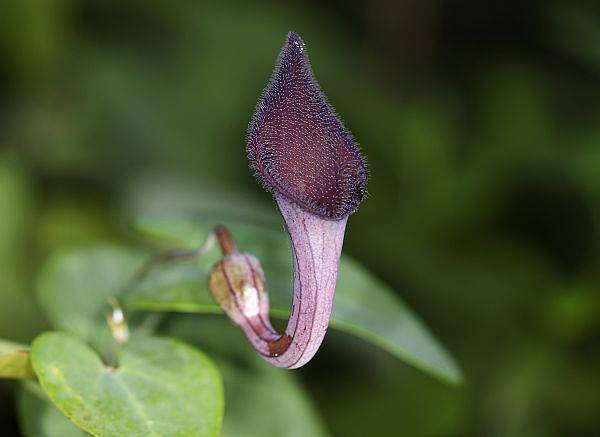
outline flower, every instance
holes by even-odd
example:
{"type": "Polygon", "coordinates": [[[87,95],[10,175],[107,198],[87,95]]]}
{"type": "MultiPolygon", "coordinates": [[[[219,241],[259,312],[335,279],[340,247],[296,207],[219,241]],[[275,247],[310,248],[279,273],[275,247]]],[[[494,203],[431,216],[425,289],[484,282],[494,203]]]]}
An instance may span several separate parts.
{"type": "Polygon", "coordinates": [[[234,323],[240,326],[257,352],[276,367],[296,368],[305,364],[314,356],[326,333],[333,302],[340,258],[348,216],[355,211],[365,196],[367,177],[365,161],[356,143],[325,97],[317,83],[309,63],[304,43],[297,33],[290,31],[270,82],[263,94],[249,127],[247,150],[251,165],[264,187],[274,195],[291,240],[294,270],[294,292],[290,316],[284,334],[277,333],[270,323],[268,299],[263,271],[258,260],[250,254],[239,252],[229,232],[223,226],[214,229],[225,257],[213,268],[209,281],[209,287],[213,296],[234,323]]]}
{"type": "Polygon", "coordinates": [[[251,165],[265,188],[292,201],[311,213],[327,219],[339,220],[354,212],[364,198],[367,178],[365,162],[356,143],[323,94],[312,72],[304,43],[297,33],[289,32],[287,41],[280,54],[276,69],[257,107],[249,128],[247,150],[251,165]]]}

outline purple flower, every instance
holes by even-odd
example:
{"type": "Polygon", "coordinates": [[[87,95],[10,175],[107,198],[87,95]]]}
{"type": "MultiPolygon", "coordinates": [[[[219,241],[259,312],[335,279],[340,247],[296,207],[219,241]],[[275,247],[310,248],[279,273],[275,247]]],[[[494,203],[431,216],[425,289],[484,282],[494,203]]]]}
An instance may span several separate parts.
{"type": "Polygon", "coordinates": [[[296,368],[302,366],[314,356],[327,330],[335,289],[339,262],[347,219],[356,209],[365,196],[367,175],[365,162],[356,143],[322,93],[311,70],[304,43],[298,34],[290,32],[280,55],[276,69],[258,105],[249,129],[247,150],[251,165],[265,188],[273,193],[291,238],[294,270],[294,294],[290,318],[284,334],[278,334],[270,324],[268,300],[263,272],[257,259],[251,255],[239,252],[229,232],[221,227],[215,229],[225,257],[213,269],[209,283],[212,294],[232,320],[243,329],[253,346],[266,360],[279,367],[296,368]]]}
{"type": "Polygon", "coordinates": [[[354,212],[364,197],[366,188],[366,176],[365,163],[358,147],[323,94],[313,75],[302,39],[294,32],[289,32],[286,44],[280,54],[278,63],[270,83],[265,90],[249,129],[247,151],[252,166],[265,188],[292,201],[306,210],[326,219],[339,220],[354,212]]]}

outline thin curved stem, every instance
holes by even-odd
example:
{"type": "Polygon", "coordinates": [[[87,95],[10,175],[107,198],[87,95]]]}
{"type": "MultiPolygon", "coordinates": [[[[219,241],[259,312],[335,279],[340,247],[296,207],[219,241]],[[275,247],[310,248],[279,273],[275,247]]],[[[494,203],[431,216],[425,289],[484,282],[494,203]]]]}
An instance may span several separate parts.
{"type": "MultiPolygon", "coordinates": [[[[140,282],[146,278],[154,269],[166,263],[171,262],[189,260],[202,256],[213,248],[215,244],[217,229],[209,231],[204,241],[199,247],[191,249],[173,249],[153,254],[143,263],[120,293],[118,299],[114,296],[110,296],[108,300],[111,310],[106,315],[106,319],[114,339],[118,343],[126,343],[129,337],[129,330],[119,301],[140,282]]],[[[151,313],[144,320],[135,330],[136,333],[153,331],[165,315],[164,313],[151,313]]]]}

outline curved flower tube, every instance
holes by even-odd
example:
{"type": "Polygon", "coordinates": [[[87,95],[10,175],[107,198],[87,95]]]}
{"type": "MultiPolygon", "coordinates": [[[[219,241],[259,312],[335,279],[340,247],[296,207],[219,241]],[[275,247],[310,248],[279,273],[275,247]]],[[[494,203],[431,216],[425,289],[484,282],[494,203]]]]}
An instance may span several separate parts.
{"type": "Polygon", "coordinates": [[[314,355],[322,342],[328,326],[336,285],[339,262],[347,220],[364,198],[366,190],[366,175],[365,162],[356,144],[322,93],[311,70],[303,41],[296,33],[290,31],[272,78],[263,95],[249,129],[247,151],[252,166],[265,188],[273,193],[291,239],[294,271],[294,291],[290,317],[284,333],[280,335],[269,322],[269,306],[263,271],[258,260],[250,254],[239,252],[231,235],[223,226],[215,229],[224,257],[212,270],[208,285],[215,299],[233,322],[240,326],[257,352],[276,367],[297,368],[307,363],[314,355]]]}

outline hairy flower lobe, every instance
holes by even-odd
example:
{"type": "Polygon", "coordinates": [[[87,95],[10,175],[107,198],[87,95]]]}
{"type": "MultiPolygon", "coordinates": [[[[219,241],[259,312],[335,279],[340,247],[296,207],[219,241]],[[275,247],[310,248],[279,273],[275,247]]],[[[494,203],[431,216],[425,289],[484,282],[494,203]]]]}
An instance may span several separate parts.
{"type": "Polygon", "coordinates": [[[276,69],[259,103],[249,129],[247,149],[251,164],[265,187],[276,194],[283,195],[311,213],[327,219],[338,220],[354,212],[365,195],[366,187],[365,161],[351,135],[327,101],[315,79],[308,60],[304,43],[298,34],[290,31],[287,41],[280,54],[276,69]]]}

